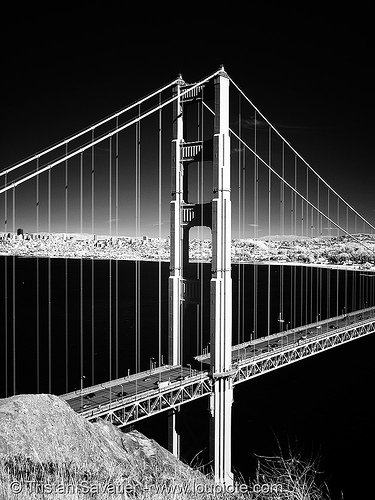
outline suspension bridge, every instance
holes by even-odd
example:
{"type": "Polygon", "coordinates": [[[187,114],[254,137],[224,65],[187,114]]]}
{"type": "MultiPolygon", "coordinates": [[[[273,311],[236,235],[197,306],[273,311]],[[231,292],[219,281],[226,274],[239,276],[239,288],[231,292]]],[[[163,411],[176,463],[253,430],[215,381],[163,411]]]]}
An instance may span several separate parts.
{"type": "Polygon", "coordinates": [[[183,404],[208,396],[211,419],[211,454],[217,483],[232,484],[231,447],[231,411],[235,385],[373,333],[375,321],[372,226],[304,160],[222,68],[192,85],[180,77],[160,89],[70,137],[0,172],[4,229],[1,242],[4,278],[3,297],[4,397],[21,392],[55,392],[88,420],[103,418],[122,428],[161,412],[168,412],[169,446],[174,455],[180,455],[179,411],[183,404]],[[314,256],[311,246],[337,249],[336,259],[353,265],[333,266],[327,249],[314,256]],[[290,262],[282,244],[292,238],[295,261],[290,262]],[[162,248],[169,248],[169,263],[164,260],[162,248]],[[274,240],[281,242],[275,255],[274,240]],[[362,254],[361,266],[353,261],[362,254]]]}

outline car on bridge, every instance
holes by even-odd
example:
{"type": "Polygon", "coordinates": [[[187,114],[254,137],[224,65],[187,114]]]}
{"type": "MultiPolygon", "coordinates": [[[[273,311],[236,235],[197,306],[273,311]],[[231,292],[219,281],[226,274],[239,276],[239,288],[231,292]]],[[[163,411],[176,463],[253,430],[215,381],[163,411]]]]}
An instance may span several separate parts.
{"type": "Polygon", "coordinates": [[[162,381],[163,380],[159,381],[155,382],[155,383],[158,387],[160,389],[164,388],[170,385],[170,380],[166,380],[162,381]]]}

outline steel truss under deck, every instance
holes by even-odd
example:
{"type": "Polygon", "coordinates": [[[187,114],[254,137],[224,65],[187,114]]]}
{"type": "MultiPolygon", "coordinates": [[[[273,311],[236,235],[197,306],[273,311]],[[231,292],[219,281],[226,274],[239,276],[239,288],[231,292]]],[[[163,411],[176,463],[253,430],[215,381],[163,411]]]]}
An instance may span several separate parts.
{"type": "Polygon", "coordinates": [[[291,346],[281,347],[275,349],[271,352],[263,353],[253,357],[238,361],[233,369],[233,385],[237,384],[292,363],[319,353],[364,336],[374,332],[375,330],[375,318],[352,325],[350,325],[318,335],[309,339],[303,340],[291,346]]]}
{"type": "Polygon", "coordinates": [[[199,374],[188,377],[183,381],[168,384],[164,389],[159,388],[140,393],[134,396],[123,398],[80,413],[90,421],[94,421],[100,418],[111,421],[114,425],[121,427],[126,426],[144,419],[161,412],[172,409],[183,404],[210,394],[212,393],[212,385],[207,372],[200,372],[199,374]]]}

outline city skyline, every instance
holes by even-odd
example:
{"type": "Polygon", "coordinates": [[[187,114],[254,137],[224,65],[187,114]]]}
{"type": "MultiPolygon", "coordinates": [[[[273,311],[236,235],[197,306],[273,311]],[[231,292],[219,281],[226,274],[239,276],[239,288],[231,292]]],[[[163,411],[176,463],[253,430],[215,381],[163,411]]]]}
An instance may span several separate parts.
{"type": "MultiPolygon", "coordinates": [[[[329,24],[322,21],[319,34],[312,28],[298,31],[298,38],[276,29],[274,34],[279,46],[272,51],[258,43],[248,64],[240,48],[245,46],[246,36],[217,45],[211,56],[196,51],[193,43],[189,45],[183,58],[177,56],[185,45],[172,46],[161,43],[137,45],[137,58],[131,57],[133,47],[119,37],[117,48],[107,53],[105,40],[98,51],[88,51],[82,60],[77,49],[82,41],[73,38],[62,45],[58,33],[49,39],[52,58],[36,36],[20,53],[16,47],[5,59],[4,66],[7,75],[5,86],[7,98],[2,113],[2,130],[3,146],[0,152],[0,170],[75,133],[144,96],[176,78],[180,72],[187,82],[193,82],[214,71],[223,63],[227,72],[259,109],[312,167],[347,201],[370,221],[374,221],[375,208],[372,202],[372,187],[374,179],[372,140],[374,102],[368,76],[369,37],[364,30],[353,40],[348,34],[345,23],[333,34],[329,24]],[[129,55],[125,63],[120,59],[121,51],[129,55]]],[[[163,116],[162,170],[163,182],[161,196],[163,204],[159,214],[157,182],[158,170],[158,124],[156,119],[141,127],[142,139],[152,132],[151,146],[142,143],[141,158],[142,173],[140,182],[142,198],[139,208],[140,221],[135,222],[134,127],[124,142],[132,144],[132,164],[120,148],[119,163],[119,191],[116,199],[116,163],[112,159],[112,201],[110,207],[108,179],[109,147],[115,148],[115,142],[97,148],[95,164],[95,207],[93,212],[90,182],[91,156],[89,150],[84,154],[83,163],[85,183],[83,203],[80,208],[79,191],[79,160],[69,164],[69,209],[65,207],[65,191],[64,168],[55,167],[51,176],[52,187],[51,216],[48,215],[48,176],[41,177],[39,201],[29,187],[17,187],[14,221],[12,191],[8,193],[5,229],[21,226],[47,231],[64,232],[82,232],[139,236],[143,234],[158,235],[160,222],[163,238],[169,232],[170,168],[170,114],[169,110],[163,116]]],[[[285,190],[285,210],[281,213],[278,181],[272,180],[276,193],[272,202],[271,224],[268,219],[266,194],[260,194],[258,214],[254,213],[253,187],[249,178],[243,219],[234,218],[239,214],[237,186],[233,183],[234,234],[242,237],[263,236],[284,230],[286,234],[301,233],[308,235],[328,234],[332,227],[327,221],[316,225],[317,215],[311,215],[296,232],[293,226],[291,193],[285,190]]],[[[239,162],[239,147],[233,139],[233,161],[236,169],[239,162]]],[[[252,128],[255,118],[250,114],[243,122],[243,128],[252,128]]],[[[327,210],[328,203],[321,191],[320,198],[322,209],[327,210]]],[[[309,195],[316,200],[316,186],[311,183],[309,195]]],[[[330,213],[338,210],[331,200],[330,213]]],[[[3,193],[0,203],[3,213],[5,204],[3,193]]]]}

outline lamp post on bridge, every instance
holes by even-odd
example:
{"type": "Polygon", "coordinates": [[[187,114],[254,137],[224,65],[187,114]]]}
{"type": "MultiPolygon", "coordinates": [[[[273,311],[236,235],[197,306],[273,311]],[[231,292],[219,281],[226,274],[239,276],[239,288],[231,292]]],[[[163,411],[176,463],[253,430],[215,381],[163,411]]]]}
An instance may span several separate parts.
{"type": "Polygon", "coordinates": [[[84,383],[84,379],[86,378],[83,374],[81,377],[81,385],[80,389],[81,395],[81,411],[83,408],[83,393],[84,383]]]}
{"type": "Polygon", "coordinates": [[[150,375],[152,374],[153,364],[153,363],[155,359],[156,358],[152,357],[150,359],[150,375]]]}

